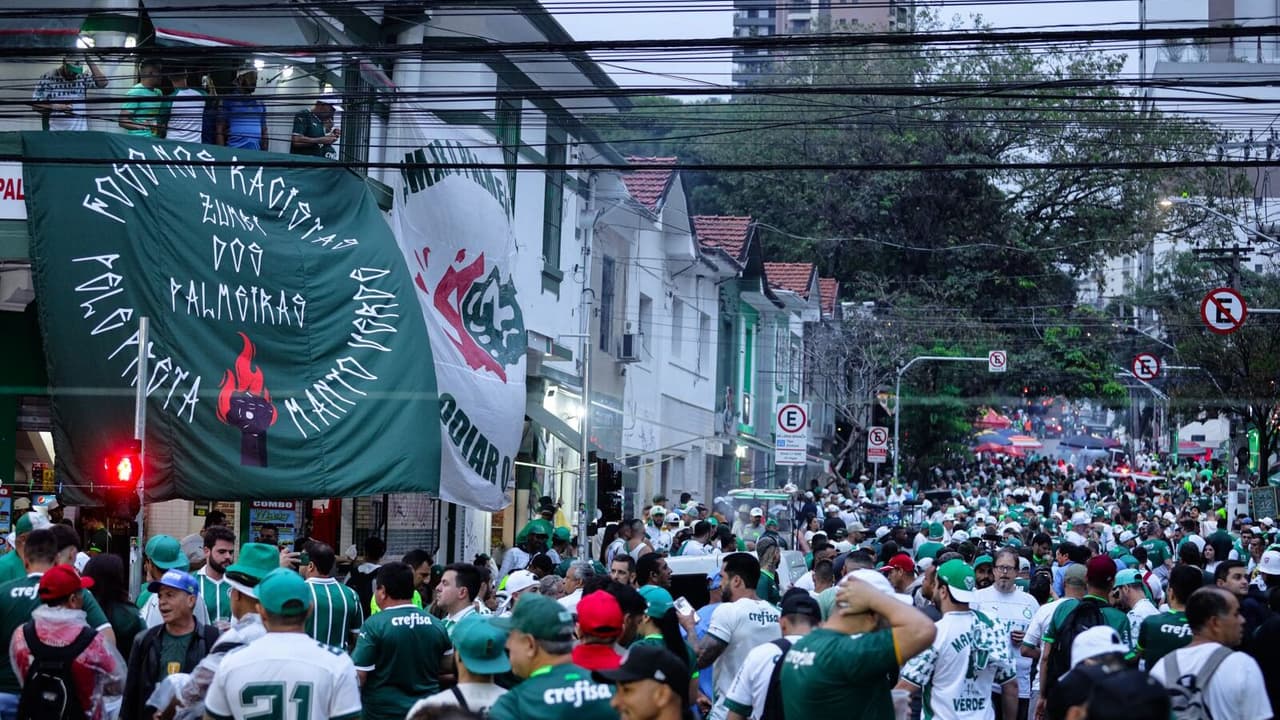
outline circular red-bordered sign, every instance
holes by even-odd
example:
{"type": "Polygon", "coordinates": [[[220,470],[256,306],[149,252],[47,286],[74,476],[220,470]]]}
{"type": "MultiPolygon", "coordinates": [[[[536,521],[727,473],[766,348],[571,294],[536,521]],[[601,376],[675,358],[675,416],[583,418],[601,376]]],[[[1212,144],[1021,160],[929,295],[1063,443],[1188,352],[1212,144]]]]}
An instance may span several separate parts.
{"type": "Polygon", "coordinates": [[[803,405],[792,403],[788,403],[779,407],[777,414],[777,426],[782,432],[795,434],[803,431],[808,425],[807,413],[803,405]]]}
{"type": "Polygon", "coordinates": [[[1134,357],[1131,363],[1131,370],[1133,375],[1137,378],[1144,381],[1150,381],[1156,379],[1160,375],[1162,367],[1160,359],[1152,353],[1140,353],[1134,357]]]}
{"type": "Polygon", "coordinates": [[[1200,317],[1211,332],[1223,335],[1230,334],[1238,330],[1244,324],[1248,314],[1247,305],[1242,295],[1230,286],[1212,289],[1203,299],[1200,306],[1200,317]]]}

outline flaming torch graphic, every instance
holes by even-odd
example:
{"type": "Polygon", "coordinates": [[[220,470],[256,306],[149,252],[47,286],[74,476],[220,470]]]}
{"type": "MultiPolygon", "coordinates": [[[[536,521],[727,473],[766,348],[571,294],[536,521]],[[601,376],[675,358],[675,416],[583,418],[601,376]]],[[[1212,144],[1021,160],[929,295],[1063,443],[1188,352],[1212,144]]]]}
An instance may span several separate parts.
{"type": "Polygon", "coordinates": [[[277,411],[265,386],[262,371],[253,365],[255,347],[246,334],[238,333],[243,340],[243,347],[234,364],[234,371],[225,370],[218,397],[217,418],[224,423],[239,428],[242,434],[241,445],[241,465],[246,466],[267,467],[267,430],[277,420],[277,411]]]}

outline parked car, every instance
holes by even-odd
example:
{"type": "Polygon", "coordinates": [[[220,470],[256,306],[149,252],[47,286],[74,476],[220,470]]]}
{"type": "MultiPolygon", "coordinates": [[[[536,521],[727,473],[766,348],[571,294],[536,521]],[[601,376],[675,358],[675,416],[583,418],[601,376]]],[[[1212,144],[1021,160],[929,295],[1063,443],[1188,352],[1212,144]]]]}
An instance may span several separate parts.
{"type": "MultiPolygon", "coordinates": [[[[722,558],[731,553],[719,555],[691,556],[675,556],[667,558],[667,563],[672,572],[671,593],[673,597],[684,597],[696,608],[700,608],[714,601],[719,601],[718,593],[713,599],[708,574],[720,571],[722,558]]],[[[808,570],[804,554],[794,550],[783,550],[778,570],[778,579],[781,591],[785,593],[808,570]]]]}

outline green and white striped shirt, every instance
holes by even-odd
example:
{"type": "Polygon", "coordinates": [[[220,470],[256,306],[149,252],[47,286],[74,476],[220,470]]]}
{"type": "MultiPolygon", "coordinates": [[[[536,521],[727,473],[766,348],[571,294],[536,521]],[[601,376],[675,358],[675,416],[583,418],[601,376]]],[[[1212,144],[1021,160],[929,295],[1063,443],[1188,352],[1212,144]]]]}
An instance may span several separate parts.
{"type": "Polygon", "coordinates": [[[200,569],[196,574],[199,580],[199,592],[208,612],[208,618],[210,623],[221,621],[231,622],[232,618],[230,595],[230,586],[227,582],[225,576],[219,580],[214,580],[207,575],[207,566],[200,569]]]}
{"type": "Polygon", "coordinates": [[[306,581],[311,590],[313,602],[313,610],[307,621],[306,631],[315,641],[346,650],[351,634],[360,629],[363,618],[358,597],[352,589],[331,578],[310,578],[306,581]]]}

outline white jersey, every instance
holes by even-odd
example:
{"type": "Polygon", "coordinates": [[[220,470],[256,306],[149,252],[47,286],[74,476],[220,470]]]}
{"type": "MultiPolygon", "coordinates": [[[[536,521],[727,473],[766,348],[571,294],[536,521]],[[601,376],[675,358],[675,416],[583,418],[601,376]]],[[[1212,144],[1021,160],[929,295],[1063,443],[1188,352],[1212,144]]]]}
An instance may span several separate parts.
{"type": "MultiPolygon", "coordinates": [[[[1037,610],[1025,631],[1023,645],[1039,649],[1043,652],[1044,648],[1042,638],[1057,608],[1057,604],[1062,600],[1051,600],[1037,610]]],[[[1041,686],[1039,673],[1037,673],[1031,685],[1031,692],[1035,694],[1039,693],[1041,686]]]]}
{"type": "Polygon", "coordinates": [[[1009,645],[1010,655],[1016,662],[1020,698],[1030,698],[1032,660],[1021,655],[1019,646],[1014,644],[1010,633],[1017,631],[1025,633],[1039,607],[1034,597],[1016,587],[1012,593],[1001,593],[993,585],[975,592],[975,600],[970,605],[972,609],[981,612],[994,621],[1001,627],[1009,645]]]}
{"type": "Polygon", "coordinates": [[[488,715],[490,708],[508,691],[491,683],[471,683],[459,683],[453,688],[442,691],[417,701],[406,715],[406,718],[410,718],[429,707],[460,707],[458,692],[462,695],[468,711],[484,717],[488,715]]]}
{"type": "MultiPolygon", "coordinates": [[[[752,649],[745,659],[729,688],[725,697],[726,706],[731,710],[751,720],[759,720],[765,707],[770,681],[776,665],[782,654],[780,648],[773,642],[767,642],[752,649]]],[[[784,637],[793,644],[803,636],[798,634],[784,637]]]]}
{"type": "Polygon", "coordinates": [[[980,613],[968,611],[947,613],[936,624],[937,634],[931,646],[908,662],[901,671],[901,678],[926,690],[929,706],[923,710],[924,716],[941,720],[992,720],[994,716],[991,687],[993,683],[1001,685],[1016,678],[1016,667],[1009,653],[1009,643],[999,624],[980,613]]]}
{"type": "Polygon", "coordinates": [[[781,637],[778,608],[763,600],[742,598],[730,603],[722,603],[714,610],[706,633],[728,645],[713,665],[714,688],[718,707],[723,705],[722,701],[738,672],[753,649],[781,637]]]}
{"type": "Polygon", "coordinates": [[[1136,645],[1139,636],[1139,632],[1142,622],[1145,618],[1159,613],[1155,605],[1145,598],[1142,598],[1135,604],[1133,608],[1126,613],[1130,623],[1132,644],[1136,645]]]}
{"type": "MultiPolygon", "coordinates": [[[[1225,659],[1202,689],[1211,716],[1216,720],[1251,720],[1273,717],[1267,693],[1259,691],[1264,687],[1264,680],[1257,662],[1244,652],[1234,652],[1225,659]]],[[[1214,651],[1223,646],[1217,643],[1205,643],[1200,645],[1178,649],[1160,659],[1150,671],[1150,675],[1158,682],[1167,686],[1166,675],[1170,665],[1170,659],[1176,656],[1181,678],[1195,675],[1214,651]]]]}
{"type": "Polygon", "coordinates": [[[285,717],[291,720],[333,720],[358,718],[363,710],[355,668],[346,652],[321,644],[300,631],[296,633],[270,633],[225,657],[213,680],[206,698],[206,713],[216,720],[241,720],[258,717],[285,717]]]}

